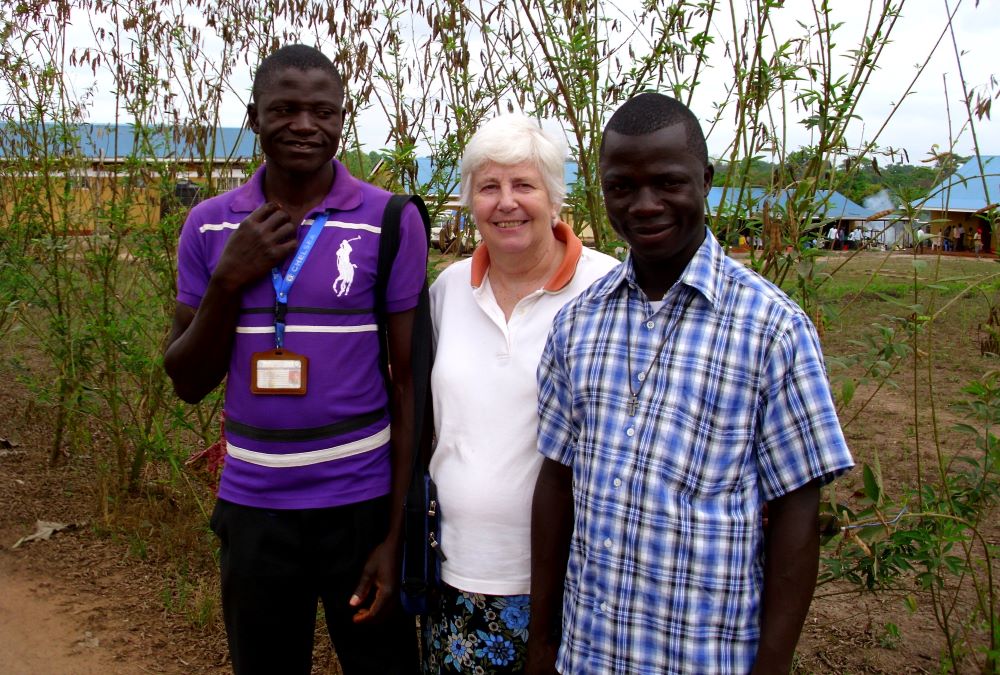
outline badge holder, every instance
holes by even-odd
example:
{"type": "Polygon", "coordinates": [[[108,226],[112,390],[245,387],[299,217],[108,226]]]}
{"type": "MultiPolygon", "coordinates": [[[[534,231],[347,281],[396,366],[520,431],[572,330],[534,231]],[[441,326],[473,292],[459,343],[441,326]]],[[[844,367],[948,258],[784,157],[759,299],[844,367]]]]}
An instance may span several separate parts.
{"type": "Polygon", "coordinates": [[[251,393],[258,394],[304,395],[307,389],[308,357],[281,348],[277,348],[269,351],[253,353],[251,363],[251,393]]]}

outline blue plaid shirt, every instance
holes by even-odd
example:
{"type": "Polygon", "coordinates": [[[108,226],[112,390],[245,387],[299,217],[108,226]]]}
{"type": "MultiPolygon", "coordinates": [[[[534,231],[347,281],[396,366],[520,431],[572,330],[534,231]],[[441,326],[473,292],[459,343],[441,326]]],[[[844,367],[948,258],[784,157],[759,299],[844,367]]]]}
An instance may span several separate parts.
{"type": "Polygon", "coordinates": [[[775,286],[727,256],[710,233],[656,313],[636,283],[631,257],[558,313],[539,367],[539,447],[544,456],[572,467],[575,520],[565,587],[563,638],[556,667],[563,673],[746,673],[752,668],[758,643],[763,571],[762,505],[817,478],[826,483],[853,465],[833,405],[817,334],[804,312],[775,286]],[[634,416],[629,415],[630,380],[639,400],[634,416]],[[631,374],[627,345],[631,344],[631,374]]]}

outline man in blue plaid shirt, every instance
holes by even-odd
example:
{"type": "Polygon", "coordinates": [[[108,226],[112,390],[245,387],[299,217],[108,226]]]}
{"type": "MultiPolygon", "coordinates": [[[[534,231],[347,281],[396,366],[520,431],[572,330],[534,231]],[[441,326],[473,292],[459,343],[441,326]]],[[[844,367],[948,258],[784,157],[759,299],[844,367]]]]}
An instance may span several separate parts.
{"type": "Polygon", "coordinates": [[[816,585],[819,551],[818,514],[820,487],[854,465],[835,413],[817,334],[805,313],[778,288],[727,256],[705,224],[704,202],[714,176],[700,124],[688,108],[672,98],[647,92],[630,99],[612,117],[605,130],[600,158],[601,181],[610,223],[631,249],[627,260],[558,313],[539,368],[539,448],[546,458],[534,492],[529,672],[620,674],[787,672],[816,585]],[[768,528],[761,524],[765,504],[768,508],[768,528]]]}

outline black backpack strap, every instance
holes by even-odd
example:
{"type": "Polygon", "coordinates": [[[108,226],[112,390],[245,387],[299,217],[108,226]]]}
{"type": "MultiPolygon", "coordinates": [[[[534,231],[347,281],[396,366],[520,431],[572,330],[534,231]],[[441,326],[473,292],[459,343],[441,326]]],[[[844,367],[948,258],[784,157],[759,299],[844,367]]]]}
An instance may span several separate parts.
{"type": "MultiPolygon", "coordinates": [[[[380,344],[379,364],[388,389],[389,385],[387,313],[386,292],[393,265],[400,245],[400,224],[403,208],[410,202],[416,207],[423,223],[428,246],[430,242],[430,217],[422,198],[414,195],[392,195],[387,203],[382,219],[375,289],[375,312],[380,344]]],[[[414,317],[410,359],[414,390],[414,474],[425,464],[420,460],[426,456],[430,435],[430,428],[428,424],[430,372],[433,356],[432,332],[427,283],[421,290],[414,317]]]]}
{"type": "MultiPolygon", "coordinates": [[[[443,557],[439,547],[438,517],[435,488],[427,473],[433,430],[433,417],[430,393],[430,376],[433,359],[433,336],[427,282],[422,286],[414,313],[409,357],[413,390],[413,423],[411,475],[404,505],[404,551],[402,563],[401,596],[404,605],[410,613],[423,614],[429,610],[431,595],[436,591],[443,557]]],[[[398,251],[400,239],[400,219],[406,203],[413,203],[422,218],[428,247],[430,242],[430,220],[425,204],[418,196],[395,195],[390,198],[383,216],[380,244],[375,304],[380,343],[380,363],[387,387],[391,386],[389,379],[386,292],[393,262],[398,251]]]]}
{"type": "Polygon", "coordinates": [[[387,203],[382,217],[374,292],[374,311],[378,330],[379,350],[379,366],[388,391],[389,385],[387,327],[387,309],[386,294],[389,280],[400,242],[400,223],[402,210],[407,200],[406,195],[392,195],[387,203]]]}

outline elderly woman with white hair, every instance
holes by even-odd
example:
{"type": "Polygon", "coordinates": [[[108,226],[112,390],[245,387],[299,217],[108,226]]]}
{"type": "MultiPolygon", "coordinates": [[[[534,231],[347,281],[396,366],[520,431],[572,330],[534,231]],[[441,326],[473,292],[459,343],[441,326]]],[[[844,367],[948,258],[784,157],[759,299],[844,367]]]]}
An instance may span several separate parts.
{"type": "Polygon", "coordinates": [[[614,258],[586,248],[559,215],[565,195],[565,146],[525,115],[509,113],[485,123],[468,143],[461,164],[462,204],[469,210],[483,240],[471,257],[446,268],[429,290],[437,354],[431,377],[437,443],[429,469],[437,486],[442,517],[441,536],[443,590],[440,606],[427,624],[425,651],[430,672],[515,673],[523,671],[526,655],[530,581],[530,517],[533,489],[543,459],[536,450],[537,416],[536,369],[554,317],[559,309],[618,263],[614,258]]]}

